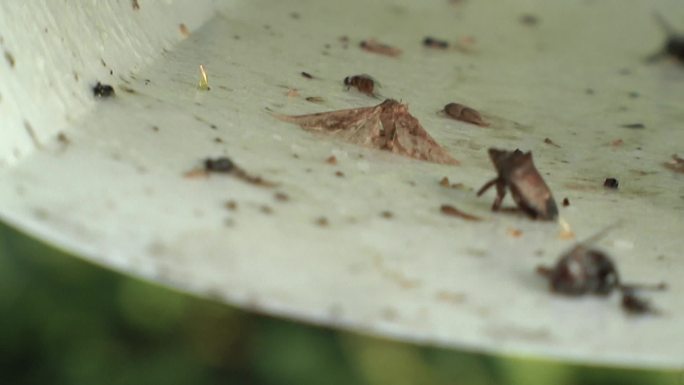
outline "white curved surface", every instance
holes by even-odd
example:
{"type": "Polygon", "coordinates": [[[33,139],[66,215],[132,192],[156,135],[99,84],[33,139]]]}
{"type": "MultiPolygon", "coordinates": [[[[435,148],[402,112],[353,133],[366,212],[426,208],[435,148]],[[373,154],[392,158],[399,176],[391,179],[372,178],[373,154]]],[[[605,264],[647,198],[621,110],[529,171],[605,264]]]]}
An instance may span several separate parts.
{"type": "MultiPolygon", "coordinates": [[[[684,71],[669,61],[647,66],[640,59],[661,45],[662,35],[650,18],[651,5],[613,1],[552,6],[543,2],[524,10],[501,4],[467,3],[454,7],[444,2],[344,2],[297,1],[287,2],[248,1],[222,5],[219,13],[178,45],[178,19],[192,27],[207,19],[213,8],[177,2],[133,11],[129,2],[92,2],[91,14],[52,9],[74,18],[73,26],[65,26],[64,36],[80,36],[79,23],[96,18],[94,30],[119,31],[107,63],[118,63],[112,79],[99,62],[102,41],[67,45],[67,54],[49,51],[42,58],[36,45],[21,44],[22,25],[11,22],[22,6],[0,4],[4,43],[17,57],[14,69],[0,63],[2,102],[2,149],[5,164],[0,171],[0,215],[10,223],[93,261],[194,293],[252,309],[355,330],[445,346],[604,364],[672,368],[684,366],[684,290],[679,282],[684,266],[681,254],[684,223],[684,177],[661,166],[684,142],[681,128],[684,71]],[[573,241],[559,239],[559,226],[514,215],[490,213],[491,193],[478,200],[472,191],[494,175],[485,150],[490,146],[531,149],[558,202],[568,196],[572,204],[560,213],[582,239],[618,220],[625,222],[599,244],[617,259],[624,280],[639,282],[667,281],[671,289],[650,296],[663,315],[631,318],[620,310],[617,297],[569,299],[549,295],[545,282],[533,273],[537,263],[551,264],[573,241]],[[458,167],[434,165],[332,141],[271,118],[265,107],[285,113],[307,113],[375,104],[379,101],[343,89],[340,79],[355,73],[370,73],[382,82],[381,94],[406,101],[425,128],[463,164],[458,167]],[[208,156],[228,155],[247,170],[280,184],[276,189],[258,188],[231,177],[187,178],[182,175],[208,156]],[[495,124],[489,130],[445,119],[434,112],[454,99],[481,109],[495,124]],[[474,53],[428,51],[419,45],[424,36],[477,37],[474,53]],[[398,60],[359,51],[358,42],[373,36],[405,50],[398,60]],[[96,79],[116,85],[117,98],[95,101],[88,87],[96,79]],[[475,223],[441,215],[438,207],[446,203],[486,219],[475,223]],[[29,117],[41,147],[27,156],[31,143],[21,123],[29,117]],[[198,64],[208,67],[210,92],[197,91],[198,64]],[[519,23],[518,16],[526,10],[538,14],[542,23],[532,28],[519,23]],[[129,26],[143,41],[136,45],[121,26],[145,14],[147,18],[129,26]],[[605,191],[600,184],[609,175],[620,179],[620,191],[605,191]],[[437,182],[446,175],[465,189],[446,189],[437,182]],[[620,124],[644,122],[644,130],[621,129],[620,124]],[[80,62],[81,82],[66,82],[80,62]],[[69,139],[67,144],[52,138],[62,129],[69,139]],[[323,104],[307,103],[305,96],[322,96],[323,104]],[[287,87],[299,89],[300,97],[286,97],[287,87]],[[623,17],[603,23],[617,8],[623,17]],[[276,191],[289,195],[289,201],[273,199],[276,191]],[[327,228],[315,224],[320,216],[329,219],[327,228]],[[347,48],[337,39],[344,34],[351,39],[347,48]],[[238,203],[235,211],[224,207],[229,199],[238,203]],[[511,237],[509,229],[521,229],[522,237],[511,237]],[[26,57],[38,57],[26,71],[26,57]],[[312,73],[317,79],[303,79],[301,71],[312,73]],[[542,143],[549,136],[560,148],[542,143]],[[392,211],[394,218],[382,218],[382,211],[392,211]],[[335,154],[336,166],[324,161],[335,154]],[[125,46],[137,47],[126,57],[125,46]],[[579,19],[589,27],[576,29],[579,19]]],[[[40,13],[48,2],[28,2],[40,13]]]]}

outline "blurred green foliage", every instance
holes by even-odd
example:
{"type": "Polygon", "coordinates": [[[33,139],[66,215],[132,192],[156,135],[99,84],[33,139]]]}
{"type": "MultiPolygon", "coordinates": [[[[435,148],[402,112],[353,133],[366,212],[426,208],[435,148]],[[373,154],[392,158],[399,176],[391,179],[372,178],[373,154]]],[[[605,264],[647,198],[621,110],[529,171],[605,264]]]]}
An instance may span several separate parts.
{"type": "Polygon", "coordinates": [[[588,367],[422,347],[322,328],[245,312],[229,306],[199,299],[116,273],[80,260],[28,237],[0,223],[0,376],[0,384],[195,384],[360,384],[525,384],[620,384],[683,385],[682,379],[677,373],[588,367]]]}

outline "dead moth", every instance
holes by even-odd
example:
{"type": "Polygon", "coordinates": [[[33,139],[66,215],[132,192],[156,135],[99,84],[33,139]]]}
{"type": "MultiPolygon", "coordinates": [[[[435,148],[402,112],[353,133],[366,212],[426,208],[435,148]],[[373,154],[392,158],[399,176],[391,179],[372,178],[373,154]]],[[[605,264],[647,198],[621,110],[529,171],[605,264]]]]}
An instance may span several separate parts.
{"type": "Polygon", "coordinates": [[[486,123],[478,111],[474,109],[459,103],[449,103],[443,107],[443,111],[446,115],[453,119],[477,125],[483,127],[488,127],[490,123],[486,123]]]}
{"type": "Polygon", "coordinates": [[[519,208],[532,218],[546,220],[554,220],[558,214],[558,210],[550,190],[533,164],[531,152],[524,153],[519,150],[509,151],[490,148],[488,152],[491,160],[498,174],[496,178],[489,181],[476,193],[479,197],[490,188],[496,186],[497,195],[492,206],[493,211],[499,210],[506,193],[506,188],[510,190],[513,198],[519,208]]]}
{"type": "Polygon", "coordinates": [[[274,114],[277,119],[297,124],[307,131],[322,132],[345,141],[359,145],[388,151],[401,155],[430,162],[455,165],[460,163],[455,159],[429,135],[416,118],[408,112],[408,106],[392,99],[388,99],[377,105],[370,107],[349,109],[295,116],[274,114]]]}
{"type": "Polygon", "coordinates": [[[349,76],[345,77],[343,81],[344,85],[347,86],[347,90],[353,87],[357,89],[360,92],[372,97],[376,97],[374,90],[376,85],[376,81],[370,76],[365,74],[357,75],[349,76]]]}
{"type": "Polygon", "coordinates": [[[569,296],[579,296],[589,294],[606,296],[616,290],[621,291],[623,297],[621,302],[624,310],[631,313],[648,313],[653,311],[648,302],[637,296],[637,291],[646,289],[653,290],[662,290],[666,288],[666,284],[650,285],[622,284],[616,266],[612,259],[606,253],[588,246],[594,241],[605,233],[605,230],[586,241],[579,243],[569,250],[561,255],[556,264],[552,267],[539,266],[536,272],[548,279],[551,292],[569,296]]]}

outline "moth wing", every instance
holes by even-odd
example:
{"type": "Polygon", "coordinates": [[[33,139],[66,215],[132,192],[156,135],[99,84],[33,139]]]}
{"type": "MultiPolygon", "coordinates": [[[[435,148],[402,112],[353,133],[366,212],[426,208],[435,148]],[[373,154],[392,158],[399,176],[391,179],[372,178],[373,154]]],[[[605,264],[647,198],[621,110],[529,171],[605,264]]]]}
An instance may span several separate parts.
{"type": "MultiPolygon", "coordinates": [[[[447,151],[436,142],[422,126],[417,119],[412,116],[407,112],[395,113],[391,121],[386,120],[385,124],[394,124],[394,137],[392,140],[392,151],[401,154],[415,158],[441,164],[460,164],[447,151]]],[[[389,131],[386,126],[385,131],[389,131]]]]}
{"type": "Polygon", "coordinates": [[[375,107],[370,107],[340,110],[313,114],[297,115],[271,114],[276,118],[282,121],[293,123],[300,125],[303,129],[311,131],[332,132],[362,126],[371,119],[379,114],[379,110],[377,106],[375,107]]]}

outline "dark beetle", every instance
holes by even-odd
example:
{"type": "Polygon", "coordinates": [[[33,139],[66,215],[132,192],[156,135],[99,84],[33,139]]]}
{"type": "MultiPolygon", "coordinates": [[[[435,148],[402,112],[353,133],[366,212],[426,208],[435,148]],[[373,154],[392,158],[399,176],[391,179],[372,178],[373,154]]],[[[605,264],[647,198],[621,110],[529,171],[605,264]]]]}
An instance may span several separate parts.
{"type": "Polygon", "coordinates": [[[546,220],[554,220],[558,215],[558,210],[550,190],[539,173],[534,166],[531,152],[524,153],[520,150],[510,151],[491,148],[487,151],[498,174],[496,178],[489,181],[476,193],[479,197],[490,188],[496,185],[497,195],[492,206],[493,211],[499,210],[506,193],[507,187],[511,192],[512,196],[518,207],[532,218],[546,220]]]}

